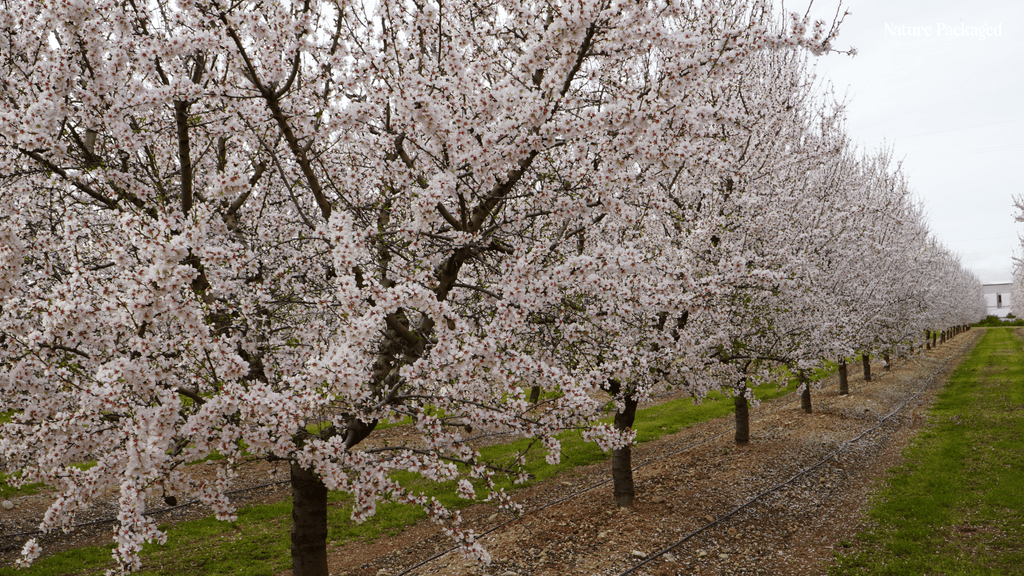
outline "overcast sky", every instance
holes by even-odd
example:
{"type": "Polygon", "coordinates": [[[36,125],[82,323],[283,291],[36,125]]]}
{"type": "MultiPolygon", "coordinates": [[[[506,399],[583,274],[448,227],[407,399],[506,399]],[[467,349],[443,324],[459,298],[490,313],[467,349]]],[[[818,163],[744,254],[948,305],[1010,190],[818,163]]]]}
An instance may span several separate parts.
{"type": "MultiPolygon", "coordinates": [[[[977,273],[984,284],[1011,280],[1014,256],[1024,256],[1018,236],[1024,227],[1014,221],[1013,195],[1024,195],[1024,16],[1024,3],[1020,0],[980,0],[969,2],[930,0],[850,0],[843,5],[850,11],[842,26],[836,48],[856,47],[856,57],[832,54],[817,61],[818,77],[832,83],[838,96],[847,98],[848,134],[863,148],[877,148],[886,144],[893,148],[895,160],[901,160],[911,185],[924,202],[933,232],[947,247],[962,257],[963,264],[977,273]]],[[[832,19],[837,3],[817,0],[811,14],[832,19]]],[[[786,10],[805,10],[808,2],[786,1],[786,10]]]]}

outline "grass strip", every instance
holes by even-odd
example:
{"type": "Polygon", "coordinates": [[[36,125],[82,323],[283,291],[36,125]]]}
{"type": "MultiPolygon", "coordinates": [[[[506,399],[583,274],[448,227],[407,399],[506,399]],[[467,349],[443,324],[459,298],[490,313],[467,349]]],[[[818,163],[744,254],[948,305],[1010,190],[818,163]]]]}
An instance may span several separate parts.
{"type": "MultiPolygon", "coordinates": [[[[290,554],[291,498],[277,504],[257,504],[239,509],[236,523],[220,522],[211,517],[179,523],[169,527],[167,544],[163,545],[145,545],[142,555],[144,567],[138,574],[145,576],[208,575],[273,575],[289,568],[291,564],[290,554]]],[[[427,516],[418,507],[387,502],[379,502],[376,514],[361,525],[351,521],[351,495],[332,491],[328,508],[329,546],[340,547],[347,542],[372,540],[384,535],[396,535],[427,516]]],[[[734,409],[732,398],[719,393],[710,393],[699,406],[689,398],[681,398],[639,409],[636,420],[637,443],[648,442],[708,420],[731,414],[734,409]]],[[[543,451],[535,449],[527,452],[525,470],[534,476],[528,483],[517,485],[501,477],[497,484],[509,491],[528,486],[576,468],[609,458],[593,443],[584,441],[578,431],[560,435],[562,458],[559,465],[547,465],[543,451]]],[[[29,570],[0,567],[0,576],[52,576],[101,574],[111,566],[111,545],[76,548],[39,559],[29,570]]],[[[433,496],[450,508],[461,508],[475,503],[455,496],[455,482],[440,484],[427,481],[415,474],[400,471],[394,477],[409,489],[433,496]]],[[[481,454],[487,461],[510,463],[530,445],[530,439],[481,448],[481,454]]],[[[794,378],[786,386],[766,385],[755,389],[756,396],[763,401],[778,398],[793,391],[798,384],[794,378]]],[[[819,379],[832,371],[824,370],[815,374],[819,379]]]]}
{"type": "Polygon", "coordinates": [[[904,452],[904,464],[888,472],[885,487],[875,495],[869,515],[874,525],[856,536],[855,542],[841,544],[846,550],[836,554],[837,564],[829,572],[833,575],[865,576],[938,574],[951,575],[1024,575],[1024,430],[1024,345],[1010,328],[990,328],[970,355],[951,376],[930,412],[930,423],[904,452]]]}
{"type": "Polygon", "coordinates": [[[0,499],[7,499],[13,497],[35,494],[44,489],[45,485],[41,483],[33,483],[27,484],[19,488],[9,485],[6,480],[10,477],[18,477],[20,472],[13,475],[9,475],[0,471],[0,499]]]}

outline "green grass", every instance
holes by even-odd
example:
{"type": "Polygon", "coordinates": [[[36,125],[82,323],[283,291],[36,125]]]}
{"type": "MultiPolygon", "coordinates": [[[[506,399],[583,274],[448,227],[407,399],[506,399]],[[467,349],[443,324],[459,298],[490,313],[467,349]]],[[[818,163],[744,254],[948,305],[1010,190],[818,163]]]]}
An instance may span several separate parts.
{"type": "Polygon", "coordinates": [[[5,499],[17,496],[22,496],[34,494],[45,488],[44,484],[38,483],[31,483],[18,488],[12,486],[7,483],[8,478],[13,477],[17,477],[20,473],[9,475],[0,471],[0,499],[5,499]]]}
{"type": "MultiPolygon", "coordinates": [[[[15,488],[7,483],[8,478],[16,477],[20,474],[9,475],[0,471],[0,499],[4,499],[16,496],[28,495],[37,493],[44,485],[36,483],[26,485],[20,488],[15,488]]],[[[9,410],[7,411],[0,411],[0,424],[4,424],[10,422],[11,418],[15,411],[9,410]]]]}
{"type": "Polygon", "coordinates": [[[964,363],[952,374],[931,411],[931,423],[904,452],[905,464],[889,472],[886,487],[876,496],[870,514],[875,526],[857,535],[849,553],[839,554],[831,575],[1024,575],[1024,376],[1024,346],[1009,328],[991,328],[964,363]]]}
{"type": "MultiPolygon", "coordinates": [[[[291,499],[275,504],[260,504],[240,509],[236,523],[220,522],[212,518],[179,523],[169,528],[167,545],[146,545],[142,554],[144,567],[140,574],[147,576],[244,574],[249,575],[271,575],[290,567],[291,499]]],[[[330,495],[328,540],[331,546],[343,546],[345,542],[374,539],[384,535],[395,535],[426,516],[419,507],[386,502],[379,503],[376,515],[361,525],[351,522],[351,495],[333,491],[330,495]]],[[[609,457],[593,443],[585,442],[577,431],[561,435],[562,462],[557,465],[547,464],[542,450],[528,450],[531,441],[525,440],[483,448],[480,453],[489,462],[510,465],[521,452],[526,452],[525,469],[534,477],[524,485],[533,484],[577,467],[601,461],[609,457]]],[[[640,409],[636,417],[637,442],[647,442],[711,419],[732,413],[734,406],[731,398],[714,392],[698,406],[689,398],[677,399],[640,409]]],[[[28,571],[0,567],[0,576],[47,576],[100,574],[110,566],[111,546],[76,549],[40,559],[28,571]]],[[[455,496],[454,482],[439,484],[423,480],[419,475],[400,471],[393,476],[405,486],[435,497],[448,507],[461,508],[473,503],[455,496]]],[[[793,378],[786,387],[767,385],[755,389],[756,396],[764,400],[780,397],[794,390],[797,384],[793,378]]],[[[525,485],[512,486],[512,481],[499,476],[497,484],[509,491],[525,485]]],[[[819,373],[819,377],[830,373],[826,370],[819,373]]]]}
{"type": "Polygon", "coordinates": [[[57,576],[85,574],[94,575],[92,574],[102,575],[106,569],[111,566],[111,551],[115,546],[111,544],[103,547],[95,546],[76,549],[38,560],[30,569],[0,568],[3,574],[42,576],[57,576]]]}

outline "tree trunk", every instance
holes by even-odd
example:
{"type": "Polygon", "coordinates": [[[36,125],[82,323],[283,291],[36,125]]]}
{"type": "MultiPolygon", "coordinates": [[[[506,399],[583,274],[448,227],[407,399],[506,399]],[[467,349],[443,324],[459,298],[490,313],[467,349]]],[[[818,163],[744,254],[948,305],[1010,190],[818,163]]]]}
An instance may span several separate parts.
{"type": "MultiPolygon", "coordinates": [[[[635,495],[633,476],[631,462],[631,446],[627,446],[613,450],[612,457],[613,494],[616,505],[620,507],[628,507],[632,506],[635,495]]],[[[614,424],[617,430],[627,430],[633,426],[637,406],[637,402],[632,395],[626,395],[624,405],[624,411],[617,412],[614,419],[614,424]]]]}
{"type": "Polygon", "coordinates": [[[736,425],[735,436],[735,442],[738,444],[745,444],[749,442],[749,414],[748,401],[745,396],[746,386],[744,386],[737,395],[734,400],[735,406],[735,421],[736,425]]]}
{"type": "Polygon", "coordinates": [[[541,387],[539,386],[532,386],[531,391],[529,402],[532,404],[536,404],[540,399],[541,387]]]}
{"type": "Polygon", "coordinates": [[[805,387],[801,395],[801,408],[807,413],[812,413],[812,408],[810,386],[810,384],[802,370],[799,375],[800,382],[805,387]]]}
{"type": "Polygon", "coordinates": [[[883,353],[884,366],[884,370],[888,371],[891,370],[891,363],[890,356],[888,353],[884,354],[883,353]]]}
{"type": "Polygon", "coordinates": [[[863,363],[864,381],[871,381],[870,358],[869,353],[863,353],[863,363]]]}
{"type": "Polygon", "coordinates": [[[936,347],[937,337],[937,332],[933,331],[931,335],[931,342],[932,348],[936,347]]]}
{"type": "Polygon", "coordinates": [[[839,395],[848,395],[849,393],[848,382],[847,365],[844,357],[844,359],[840,361],[838,370],[839,374],[839,395]]]}
{"type": "Polygon", "coordinates": [[[292,571],[294,576],[329,576],[326,548],[327,532],[327,500],[328,490],[322,481],[309,469],[303,468],[296,463],[291,463],[290,473],[293,502],[291,540],[292,571]]]}

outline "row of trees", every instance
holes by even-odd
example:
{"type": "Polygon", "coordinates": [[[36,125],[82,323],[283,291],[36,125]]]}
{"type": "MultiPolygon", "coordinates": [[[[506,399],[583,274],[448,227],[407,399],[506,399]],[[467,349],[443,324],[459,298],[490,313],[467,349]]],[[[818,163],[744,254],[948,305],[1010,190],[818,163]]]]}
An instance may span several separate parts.
{"type": "MultiPolygon", "coordinates": [[[[380,498],[422,505],[474,558],[489,558],[453,512],[397,484],[388,473],[408,469],[436,481],[457,480],[459,494],[517,508],[492,482],[494,473],[522,474],[483,461],[470,443],[479,434],[508,433],[537,438],[557,463],[560,431],[579,430],[612,452],[618,504],[632,502],[629,451],[637,404],[666,382],[700,398],[713,389],[731,390],[745,415],[752,385],[777,380],[780,365],[802,375],[826,360],[841,362],[855,352],[897,355],[921,345],[925,331],[975,320],[985,313],[979,282],[928,233],[922,211],[887,152],[859,154],[844,135],[841,110],[817,94],[807,58],[832,51],[838,26],[794,16],[782,23],[764,2],[503,1],[499,4],[381,1],[368,6],[316,0],[285,2],[158,1],[101,4],[12,1],[0,6],[0,363],[0,394],[11,419],[0,431],[0,454],[22,482],[46,482],[60,490],[42,529],[66,528],[99,491],[120,493],[119,570],[136,569],[141,544],[165,537],[144,514],[147,494],[200,498],[224,520],[234,516],[224,492],[232,467],[254,459],[280,461],[290,468],[293,500],[292,556],[295,575],[326,575],[326,491],[353,492],[355,520],[371,516],[380,498]],[[382,422],[411,421],[424,437],[421,445],[358,449],[382,422]],[[216,483],[195,478],[187,465],[215,453],[226,456],[216,483]],[[614,425],[596,424],[612,401],[614,425]]],[[[40,552],[33,540],[22,553],[27,564],[40,552]]]]}
{"type": "MultiPolygon", "coordinates": [[[[1011,283],[1011,310],[1013,315],[1018,318],[1024,318],[1024,261],[1019,258],[1015,258],[1012,282],[1011,283]]],[[[1020,222],[1024,222],[1024,196],[1019,195],[1015,195],[1013,199],[1015,208],[1017,212],[1015,216],[1016,221],[1020,222]]],[[[1024,239],[1021,239],[1022,245],[1024,245],[1024,239]]]]}
{"type": "Polygon", "coordinates": [[[1020,298],[1024,298],[1024,269],[1020,261],[1015,261],[1011,286],[1011,310],[1013,315],[1018,318],[1021,318],[1020,314],[1024,311],[1024,303],[1018,303],[1020,298]]]}

